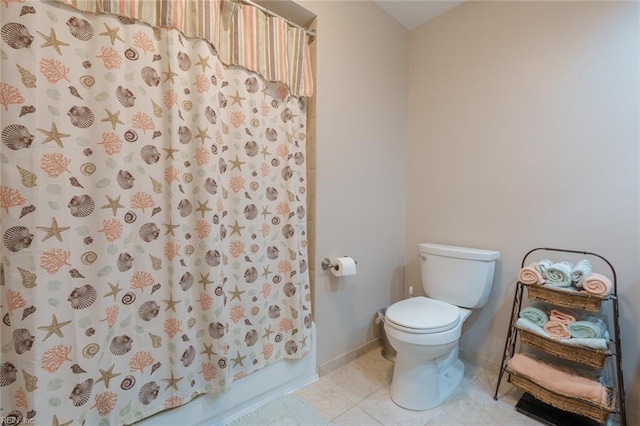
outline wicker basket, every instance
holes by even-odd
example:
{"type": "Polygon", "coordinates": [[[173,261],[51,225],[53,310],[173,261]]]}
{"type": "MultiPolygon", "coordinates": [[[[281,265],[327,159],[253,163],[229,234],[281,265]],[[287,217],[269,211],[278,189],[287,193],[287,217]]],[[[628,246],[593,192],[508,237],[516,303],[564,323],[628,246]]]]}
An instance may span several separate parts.
{"type": "Polygon", "coordinates": [[[611,388],[607,388],[608,392],[608,405],[606,406],[595,403],[591,401],[575,398],[568,397],[554,392],[539,385],[527,377],[506,368],[507,373],[511,375],[511,383],[515,386],[527,392],[539,400],[554,407],[586,417],[604,425],[609,414],[615,412],[615,391],[611,388]]]}
{"type": "Polygon", "coordinates": [[[610,350],[605,351],[575,346],[566,345],[554,339],[540,336],[525,329],[517,327],[520,332],[522,342],[538,347],[546,352],[560,357],[569,360],[594,367],[603,368],[606,358],[612,354],[610,350]]]}
{"type": "Polygon", "coordinates": [[[585,310],[595,312],[599,312],[603,301],[608,300],[608,296],[604,297],[584,292],[570,292],[558,290],[548,287],[538,285],[522,284],[528,289],[528,298],[545,302],[560,306],[585,310]]]}

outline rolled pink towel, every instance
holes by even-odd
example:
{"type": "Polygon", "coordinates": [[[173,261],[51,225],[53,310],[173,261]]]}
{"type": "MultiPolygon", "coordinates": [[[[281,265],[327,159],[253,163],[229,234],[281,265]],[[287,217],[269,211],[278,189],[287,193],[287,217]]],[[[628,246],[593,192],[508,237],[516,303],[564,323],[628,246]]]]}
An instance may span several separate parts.
{"type": "Polygon", "coordinates": [[[548,333],[550,337],[558,339],[563,339],[572,337],[568,330],[566,324],[560,321],[556,320],[549,320],[543,327],[544,331],[548,333]]]}
{"type": "Polygon", "coordinates": [[[597,381],[573,374],[537,360],[528,357],[521,353],[517,353],[508,362],[508,367],[513,371],[523,376],[527,377],[539,385],[564,396],[580,398],[586,400],[592,401],[603,406],[608,407],[609,403],[607,395],[607,388],[597,381]]]}
{"type": "Polygon", "coordinates": [[[543,284],[544,280],[543,276],[540,273],[536,267],[538,265],[535,263],[533,263],[524,267],[520,270],[518,278],[523,284],[532,285],[538,284],[539,285],[543,284]]]}
{"type": "Polygon", "coordinates": [[[605,276],[601,274],[597,273],[593,273],[583,281],[582,285],[582,289],[589,293],[601,296],[606,296],[610,293],[612,288],[612,284],[610,280],[605,276]]]}
{"type": "Polygon", "coordinates": [[[567,324],[571,323],[576,321],[576,320],[575,316],[567,312],[564,312],[560,311],[553,309],[555,310],[551,310],[549,317],[551,321],[552,320],[558,321],[566,325],[567,324]]]}

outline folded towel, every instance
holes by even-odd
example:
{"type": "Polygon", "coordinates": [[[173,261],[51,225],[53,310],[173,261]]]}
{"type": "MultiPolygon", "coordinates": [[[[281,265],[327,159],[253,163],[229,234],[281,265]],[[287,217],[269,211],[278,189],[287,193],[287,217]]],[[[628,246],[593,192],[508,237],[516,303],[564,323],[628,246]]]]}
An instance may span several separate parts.
{"type": "Polygon", "coordinates": [[[546,333],[552,338],[559,339],[565,339],[571,337],[571,335],[568,330],[566,325],[559,321],[555,320],[551,320],[544,324],[543,328],[546,333]]]}
{"type": "Polygon", "coordinates": [[[608,396],[607,388],[597,381],[576,375],[566,371],[561,370],[546,363],[528,357],[521,353],[516,353],[508,362],[508,367],[513,371],[520,375],[525,376],[541,386],[564,396],[585,399],[604,406],[608,406],[608,396]]]}
{"type": "Polygon", "coordinates": [[[564,264],[568,266],[570,266],[568,267],[572,269],[576,266],[574,264],[568,261],[562,261],[558,263],[564,264]]]}
{"type": "Polygon", "coordinates": [[[566,311],[559,311],[554,309],[550,311],[549,318],[550,320],[554,320],[562,322],[565,325],[576,321],[576,317],[574,313],[570,311],[564,310],[566,311]]]}
{"type": "Polygon", "coordinates": [[[550,286],[557,287],[569,287],[571,284],[571,268],[565,263],[556,263],[546,268],[546,279],[545,284],[550,286]]]}
{"type": "Polygon", "coordinates": [[[591,273],[582,283],[582,288],[589,293],[601,296],[606,296],[610,293],[612,288],[612,284],[610,280],[605,276],[598,273],[591,273]]]}
{"type": "Polygon", "coordinates": [[[571,278],[572,284],[579,288],[582,288],[582,284],[584,279],[592,274],[592,266],[589,260],[584,259],[579,261],[571,271],[571,278]]]}
{"type": "Polygon", "coordinates": [[[572,338],[602,338],[607,328],[603,321],[600,319],[595,317],[591,317],[584,320],[576,321],[567,325],[567,329],[572,338]]]}
{"type": "Polygon", "coordinates": [[[521,318],[525,318],[541,327],[549,321],[548,313],[548,306],[541,302],[530,302],[527,307],[521,310],[519,315],[521,318]]]}
{"type": "Polygon", "coordinates": [[[543,284],[544,280],[542,275],[536,267],[536,263],[533,263],[524,267],[520,270],[518,278],[520,282],[529,285],[543,284]]]}
{"type": "Polygon", "coordinates": [[[542,260],[541,260],[536,263],[536,267],[537,269],[543,277],[544,278],[546,278],[546,269],[554,263],[550,260],[548,259],[544,259],[542,260]]]}
{"type": "MultiPolygon", "coordinates": [[[[559,342],[565,345],[580,347],[584,347],[603,351],[608,349],[608,333],[606,331],[604,338],[576,338],[558,339],[559,342]]],[[[549,334],[545,332],[543,328],[529,320],[522,317],[517,320],[516,326],[521,329],[526,330],[532,333],[546,338],[550,338],[549,334]]]]}

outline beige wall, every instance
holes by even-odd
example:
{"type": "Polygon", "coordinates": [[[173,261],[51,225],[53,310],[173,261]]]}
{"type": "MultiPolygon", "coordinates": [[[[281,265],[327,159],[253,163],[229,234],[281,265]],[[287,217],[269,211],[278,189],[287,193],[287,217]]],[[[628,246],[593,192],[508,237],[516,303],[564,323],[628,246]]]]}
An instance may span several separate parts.
{"type": "Polygon", "coordinates": [[[315,123],[316,136],[312,148],[315,152],[310,185],[316,191],[311,201],[316,210],[310,223],[311,241],[315,241],[311,274],[315,277],[314,304],[318,335],[318,362],[320,366],[334,358],[345,354],[374,339],[377,331],[373,319],[377,311],[402,297],[403,271],[405,254],[407,115],[408,31],[371,2],[349,2],[297,1],[300,5],[317,15],[317,76],[315,123]],[[344,255],[353,256],[358,262],[358,275],[337,279],[319,268],[322,257],[336,257],[344,255]]]}
{"type": "Polygon", "coordinates": [[[607,2],[468,2],[410,32],[407,258],[405,288],[420,282],[416,244],[427,241],[500,250],[501,255],[489,304],[470,318],[460,343],[462,349],[498,365],[501,359],[517,274],[522,256],[532,247],[547,246],[593,251],[602,254],[614,264],[618,273],[625,377],[630,424],[640,424],[640,321],[639,100],[639,3],[607,2]]]}

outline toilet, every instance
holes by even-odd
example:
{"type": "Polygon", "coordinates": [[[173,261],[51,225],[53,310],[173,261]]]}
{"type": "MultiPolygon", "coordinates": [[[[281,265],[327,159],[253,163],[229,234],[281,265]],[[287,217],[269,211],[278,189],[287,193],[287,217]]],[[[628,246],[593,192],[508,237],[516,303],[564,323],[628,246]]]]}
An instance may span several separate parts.
{"type": "Polygon", "coordinates": [[[491,289],[496,261],[501,253],[496,251],[426,243],[419,244],[422,286],[427,297],[414,297],[392,304],[386,311],[384,329],[391,345],[397,352],[389,395],[397,405],[407,409],[420,411],[435,408],[451,396],[462,380],[465,366],[458,357],[458,344],[463,323],[470,315],[473,309],[478,309],[486,305],[491,289]]]}

